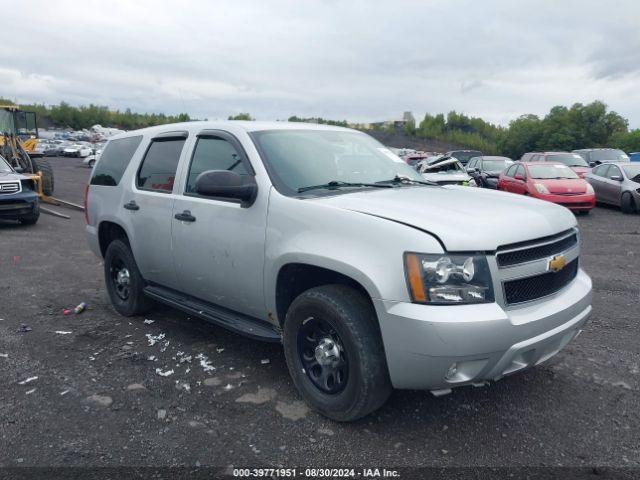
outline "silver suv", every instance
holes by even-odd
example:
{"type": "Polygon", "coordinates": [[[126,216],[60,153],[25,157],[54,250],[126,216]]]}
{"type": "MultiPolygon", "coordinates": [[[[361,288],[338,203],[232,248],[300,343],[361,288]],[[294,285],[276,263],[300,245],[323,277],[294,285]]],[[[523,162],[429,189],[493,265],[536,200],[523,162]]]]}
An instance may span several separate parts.
{"type": "Polygon", "coordinates": [[[338,421],[351,421],[374,411],[386,401],[392,389],[427,389],[440,396],[461,385],[480,385],[547,360],[577,336],[591,312],[591,281],[579,265],[579,233],[572,212],[551,203],[489,190],[431,184],[382,144],[363,133],[338,127],[278,122],[195,122],[155,127],[119,135],[110,140],[93,171],[87,194],[87,237],[92,250],[103,259],[107,291],[116,310],[126,316],[141,314],[151,306],[151,300],[162,302],[250,337],[282,343],[289,371],[300,394],[319,412],[338,421]]]}

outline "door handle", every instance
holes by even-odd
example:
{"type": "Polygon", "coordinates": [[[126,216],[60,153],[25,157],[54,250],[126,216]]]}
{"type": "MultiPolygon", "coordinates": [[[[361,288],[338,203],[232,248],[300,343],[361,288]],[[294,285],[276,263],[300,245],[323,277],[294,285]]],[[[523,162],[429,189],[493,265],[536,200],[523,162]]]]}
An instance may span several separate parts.
{"type": "Polygon", "coordinates": [[[189,210],[185,210],[181,213],[175,214],[174,217],[175,218],[181,221],[190,222],[195,222],[197,218],[193,216],[189,210]]]}
{"type": "Polygon", "coordinates": [[[140,208],[133,199],[127,203],[123,205],[124,208],[128,210],[136,211],[140,209],[140,208]]]}

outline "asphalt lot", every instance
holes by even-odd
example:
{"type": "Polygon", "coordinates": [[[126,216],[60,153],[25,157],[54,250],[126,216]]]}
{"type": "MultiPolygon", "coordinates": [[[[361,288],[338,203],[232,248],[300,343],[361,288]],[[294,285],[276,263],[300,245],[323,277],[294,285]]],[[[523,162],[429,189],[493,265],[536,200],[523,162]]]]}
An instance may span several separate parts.
{"type": "MultiPolygon", "coordinates": [[[[438,399],[425,392],[397,391],[380,411],[354,424],[336,424],[306,409],[290,381],[280,346],[249,340],[162,306],[145,317],[124,319],[111,308],[104,288],[101,263],[85,245],[83,213],[54,206],[71,217],[70,221],[45,215],[32,227],[0,222],[0,355],[0,466],[165,466],[169,465],[260,466],[589,466],[640,466],[640,330],[637,317],[640,303],[640,215],[628,216],[615,209],[600,207],[579,220],[583,234],[583,265],[594,280],[594,314],[584,333],[549,363],[482,388],[465,387],[438,399]],[[61,311],[87,301],[91,309],[79,315],[64,316],[61,311]],[[146,335],[165,335],[155,345],[146,335]],[[33,329],[25,333],[17,332],[22,323],[33,329]]],[[[76,159],[53,158],[57,197],[81,203],[89,171],[76,159]]]]}

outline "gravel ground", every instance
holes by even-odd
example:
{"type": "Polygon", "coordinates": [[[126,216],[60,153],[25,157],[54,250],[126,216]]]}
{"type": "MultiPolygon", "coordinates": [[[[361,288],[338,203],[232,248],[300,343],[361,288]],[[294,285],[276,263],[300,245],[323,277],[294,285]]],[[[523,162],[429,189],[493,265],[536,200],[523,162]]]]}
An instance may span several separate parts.
{"type": "MultiPolygon", "coordinates": [[[[160,305],[146,317],[127,319],[116,314],[109,303],[103,283],[101,262],[88,249],[84,237],[83,213],[53,206],[71,216],[70,221],[44,215],[34,228],[0,222],[0,466],[300,466],[601,466],[640,467],[640,336],[638,325],[640,250],[640,216],[628,216],[615,209],[600,207],[579,220],[583,234],[583,265],[594,280],[594,315],[582,335],[548,363],[482,388],[465,387],[438,399],[425,392],[397,391],[380,411],[354,424],[336,424],[308,410],[299,398],[288,375],[281,346],[249,340],[160,305]],[[80,315],[63,316],[62,311],[85,301],[91,308],[80,315]],[[19,333],[20,325],[27,324],[31,331],[19,333]]],[[[54,159],[57,196],[80,203],[89,171],[75,159],[54,159]]]]}

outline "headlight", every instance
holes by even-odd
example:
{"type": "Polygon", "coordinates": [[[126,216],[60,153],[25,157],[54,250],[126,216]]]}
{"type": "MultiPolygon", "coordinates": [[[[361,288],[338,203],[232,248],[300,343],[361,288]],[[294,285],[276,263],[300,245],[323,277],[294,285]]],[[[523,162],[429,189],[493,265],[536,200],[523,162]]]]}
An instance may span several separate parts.
{"type": "Polygon", "coordinates": [[[485,256],[452,254],[427,254],[405,253],[405,268],[409,291],[413,302],[431,304],[454,304],[487,303],[495,301],[489,267],[485,256]]]}
{"type": "Polygon", "coordinates": [[[538,183],[535,183],[534,186],[538,193],[543,194],[549,194],[549,190],[542,184],[538,183]]]}
{"type": "Polygon", "coordinates": [[[589,194],[594,194],[594,190],[591,184],[587,183],[587,187],[586,192],[589,194]]]}

